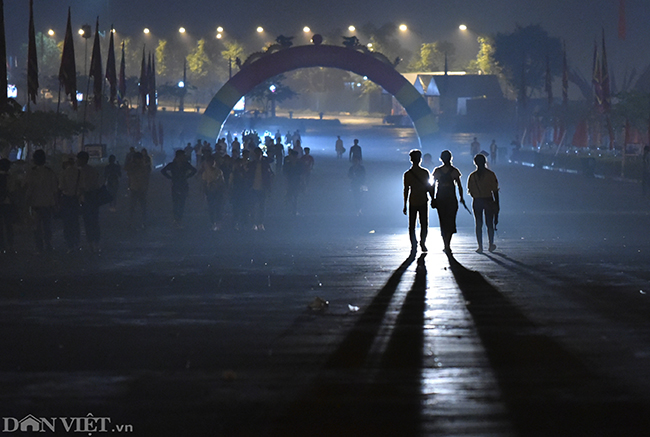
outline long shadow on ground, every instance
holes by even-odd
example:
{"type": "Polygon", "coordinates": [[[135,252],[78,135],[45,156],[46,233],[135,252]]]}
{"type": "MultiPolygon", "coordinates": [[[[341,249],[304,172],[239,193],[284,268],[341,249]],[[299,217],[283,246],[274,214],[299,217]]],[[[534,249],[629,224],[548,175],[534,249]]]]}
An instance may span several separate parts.
{"type": "Polygon", "coordinates": [[[520,435],[532,436],[598,436],[639,435],[650,428],[650,410],[648,406],[628,399],[625,394],[616,391],[610,382],[595,374],[577,357],[546,335],[479,273],[466,268],[449,255],[451,270],[464,297],[497,378],[514,424],[520,435]]]}
{"type": "Polygon", "coordinates": [[[330,356],[326,364],[311,386],[282,416],[274,426],[273,435],[346,436],[372,435],[377,436],[391,435],[414,436],[419,434],[421,421],[420,412],[422,353],[426,287],[425,255],[419,256],[414,282],[407,294],[381,356],[374,360],[372,351],[381,333],[386,312],[406,270],[416,259],[412,254],[392,275],[384,286],[378,293],[335,352],[330,356]]]}

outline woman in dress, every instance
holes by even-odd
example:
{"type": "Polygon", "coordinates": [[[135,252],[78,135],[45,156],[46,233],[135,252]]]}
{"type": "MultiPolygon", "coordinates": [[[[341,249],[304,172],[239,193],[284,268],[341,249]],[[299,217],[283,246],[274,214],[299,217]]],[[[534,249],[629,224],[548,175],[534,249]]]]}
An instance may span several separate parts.
{"type": "Polygon", "coordinates": [[[441,232],[443,240],[445,253],[451,254],[450,242],[453,234],[457,232],[456,225],[456,217],[458,209],[458,201],[464,204],[463,193],[460,177],[461,175],[460,171],[452,165],[452,155],[449,150],[445,150],[441,153],[440,160],[443,164],[435,168],[433,172],[434,198],[431,205],[437,208],[441,232]],[[456,186],[458,191],[458,199],[456,196],[456,186]]]}

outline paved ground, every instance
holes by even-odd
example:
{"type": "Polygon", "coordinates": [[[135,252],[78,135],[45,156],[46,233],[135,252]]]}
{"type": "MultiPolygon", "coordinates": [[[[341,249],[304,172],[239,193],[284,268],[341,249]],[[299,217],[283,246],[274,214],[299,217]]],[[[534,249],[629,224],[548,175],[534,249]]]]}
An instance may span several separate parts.
{"type": "MultiPolygon", "coordinates": [[[[331,159],[315,146],[317,162],[309,193],[301,200],[301,216],[291,218],[283,208],[281,180],[271,201],[266,232],[211,232],[198,194],[190,200],[187,226],[179,231],[170,226],[166,181],[154,174],[151,219],[146,231],[132,231],[121,213],[102,212],[104,232],[102,256],[58,253],[37,257],[27,249],[4,259],[0,303],[0,416],[20,420],[29,414],[37,418],[108,417],[115,434],[130,424],[135,435],[159,436],[360,435],[546,436],[557,435],[646,436],[650,430],[650,328],[648,321],[650,207],[639,200],[636,184],[505,165],[496,166],[502,187],[502,214],[495,254],[476,255],[471,216],[459,210],[459,233],[452,242],[454,257],[445,256],[433,216],[428,253],[409,257],[405,218],[401,213],[401,173],[407,168],[402,145],[386,155],[367,145],[368,192],[363,216],[354,215],[346,177],[348,164],[331,159]],[[307,307],[319,296],[330,303],[323,311],[307,307]]],[[[465,179],[471,168],[465,149],[452,148],[465,179]]],[[[55,419],[57,433],[67,436],[64,419],[55,419]]],[[[16,422],[4,419],[2,434],[16,422]]]]}

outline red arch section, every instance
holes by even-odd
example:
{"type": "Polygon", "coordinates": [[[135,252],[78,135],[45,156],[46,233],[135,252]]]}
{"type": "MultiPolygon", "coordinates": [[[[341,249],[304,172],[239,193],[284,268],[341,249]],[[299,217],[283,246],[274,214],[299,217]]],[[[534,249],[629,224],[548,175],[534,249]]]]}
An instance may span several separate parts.
{"type": "Polygon", "coordinates": [[[302,68],[317,67],[331,67],[353,72],[366,77],[381,86],[401,103],[413,122],[422,147],[428,144],[437,130],[437,124],[433,113],[420,93],[391,65],[377,58],[371,54],[343,47],[327,45],[307,45],[283,49],[273,53],[264,55],[257,60],[247,64],[220,89],[207,107],[199,127],[199,136],[213,141],[219,134],[232,109],[239,99],[265,80],[286,72],[302,68]]]}

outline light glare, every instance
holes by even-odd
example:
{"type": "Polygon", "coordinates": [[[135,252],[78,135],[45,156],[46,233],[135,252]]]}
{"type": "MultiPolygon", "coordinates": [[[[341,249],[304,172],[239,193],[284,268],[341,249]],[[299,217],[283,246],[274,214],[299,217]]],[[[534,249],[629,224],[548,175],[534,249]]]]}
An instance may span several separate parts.
{"type": "Polygon", "coordinates": [[[150,32],[149,28],[144,28],[143,33],[145,34],[149,34],[150,32]]]}
{"type": "Polygon", "coordinates": [[[261,33],[265,31],[264,30],[263,27],[259,26],[258,28],[257,26],[257,30],[256,28],[257,33],[261,33]]]}
{"type": "Polygon", "coordinates": [[[464,31],[468,30],[467,29],[467,26],[463,24],[459,25],[459,30],[464,31]]]}
{"type": "Polygon", "coordinates": [[[355,26],[351,25],[348,28],[348,29],[350,32],[354,32],[356,30],[355,26]]]}
{"type": "Polygon", "coordinates": [[[179,31],[179,33],[183,34],[187,31],[186,30],[184,27],[180,27],[178,31],[179,31]]]}
{"type": "Polygon", "coordinates": [[[310,27],[306,26],[303,28],[303,32],[305,33],[309,33],[311,31],[310,27]]]}
{"type": "Polygon", "coordinates": [[[403,24],[399,25],[399,30],[403,32],[408,30],[408,29],[407,25],[403,24]]]}

